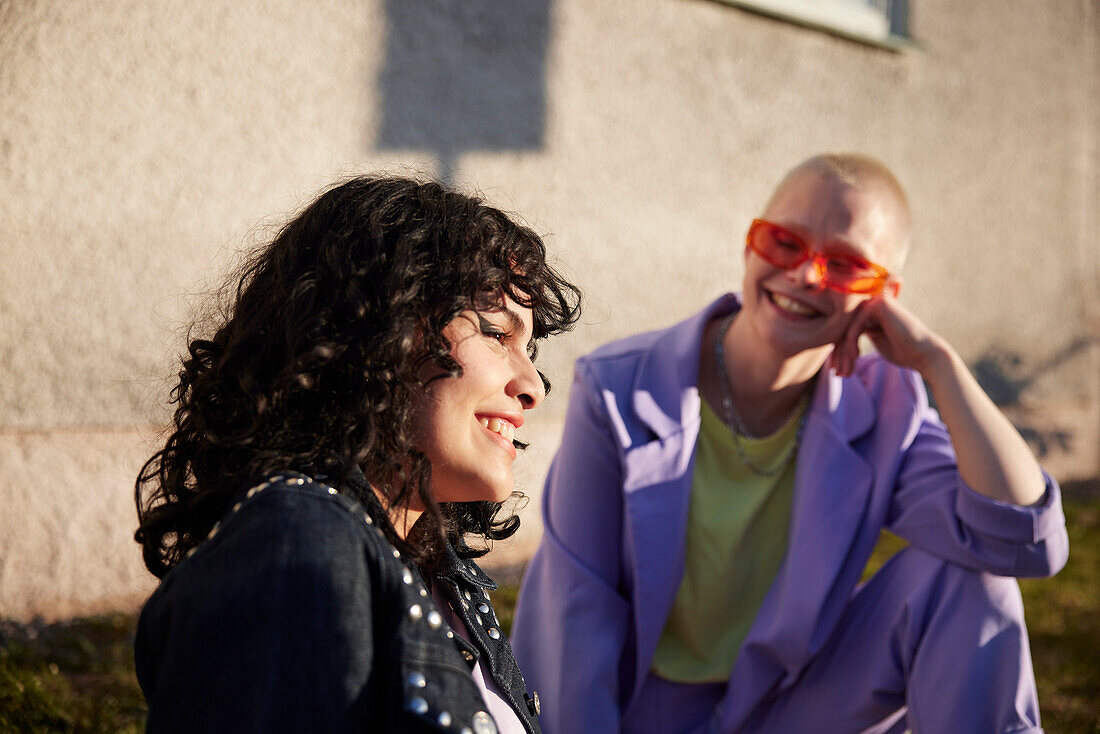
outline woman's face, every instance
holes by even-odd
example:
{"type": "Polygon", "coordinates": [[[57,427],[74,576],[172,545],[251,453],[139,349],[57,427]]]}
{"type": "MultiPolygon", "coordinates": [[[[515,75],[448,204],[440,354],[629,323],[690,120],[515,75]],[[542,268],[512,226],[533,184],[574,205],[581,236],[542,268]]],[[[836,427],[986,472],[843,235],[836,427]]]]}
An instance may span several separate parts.
{"type": "MultiPolygon", "coordinates": [[[[885,194],[872,190],[864,191],[812,172],[806,172],[786,182],[766,208],[763,217],[801,236],[816,252],[825,249],[852,254],[891,267],[898,258],[904,237],[892,200],[885,194]]],[[[828,348],[843,337],[859,306],[872,296],[842,293],[825,288],[809,262],[792,269],[781,269],[766,262],[759,255],[747,250],[743,292],[744,305],[741,313],[764,343],[785,359],[807,351],[828,348]]]]}
{"type": "Polygon", "coordinates": [[[517,453],[512,441],[516,431],[524,422],[523,412],[539,405],[545,396],[542,381],[527,353],[533,330],[532,312],[506,296],[502,310],[483,312],[467,311],[455,318],[443,331],[452,348],[451,355],[462,366],[462,375],[452,378],[444,377],[431,381],[414,407],[414,443],[430,460],[432,467],[432,489],[438,502],[503,501],[512,493],[514,484],[512,465],[517,453]]]}

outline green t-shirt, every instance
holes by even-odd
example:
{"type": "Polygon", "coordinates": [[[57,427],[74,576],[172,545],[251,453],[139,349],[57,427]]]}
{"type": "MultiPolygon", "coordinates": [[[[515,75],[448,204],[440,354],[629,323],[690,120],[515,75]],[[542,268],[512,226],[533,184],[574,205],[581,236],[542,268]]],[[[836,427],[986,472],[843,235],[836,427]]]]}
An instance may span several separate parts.
{"type": "MultiPolygon", "coordinates": [[[[776,476],[759,476],[745,464],[735,446],[731,429],[703,402],[691,493],[686,542],[684,575],[669,617],[657,645],[651,671],[667,680],[690,683],[727,681],[740,648],[777,573],[786,552],[796,461],[791,461],[776,476]]],[[[738,437],[752,464],[768,472],[783,462],[797,437],[805,404],[778,432],[760,439],[738,437]]]]}

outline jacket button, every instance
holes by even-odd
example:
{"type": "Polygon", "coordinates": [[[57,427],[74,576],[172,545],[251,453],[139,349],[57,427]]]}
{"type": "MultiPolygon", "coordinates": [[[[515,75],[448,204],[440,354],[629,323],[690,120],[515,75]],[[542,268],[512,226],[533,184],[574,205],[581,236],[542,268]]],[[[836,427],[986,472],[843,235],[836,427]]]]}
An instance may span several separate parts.
{"type": "Polygon", "coordinates": [[[530,695],[525,694],[526,703],[530,712],[536,717],[540,715],[541,709],[539,695],[537,691],[533,691],[530,695]]]}
{"type": "Polygon", "coordinates": [[[490,610],[486,604],[483,603],[478,605],[478,611],[482,614],[488,614],[490,610]]]}
{"type": "Polygon", "coordinates": [[[466,662],[472,662],[474,659],[474,655],[470,652],[466,650],[462,650],[462,656],[466,662]]]}
{"type": "Polygon", "coordinates": [[[488,633],[489,637],[495,640],[499,639],[501,635],[499,631],[494,627],[488,628],[488,633]]]}
{"type": "Polygon", "coordinates": [[[423,715],[427,713],[429,709],[429,706],[427,702],[424,698],[418,696],[411,699],[408,706],[410,711],[419,715],[423,715]]]}
{"type": "Polygon", "coordinates": [[[479,711],[473,717],[472,724],[475,734],[497,734],[498,731],[494,721],[486,711],[479,711]]]}

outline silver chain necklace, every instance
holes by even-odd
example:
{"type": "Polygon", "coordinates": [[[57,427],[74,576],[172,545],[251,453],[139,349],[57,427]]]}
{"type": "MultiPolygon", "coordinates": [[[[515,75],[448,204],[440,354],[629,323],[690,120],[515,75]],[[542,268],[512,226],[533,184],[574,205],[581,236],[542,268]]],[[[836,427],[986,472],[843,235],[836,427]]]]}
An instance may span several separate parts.
{"type": "MultiPolygon", "coordinates": [[[[726,424],[732,429],[734,445],[744,464],[755,474],[762,477],[774,477],[784,470],[796,455],[807,420],[808,410],[803,410],[794,440],[780,463],[772,470],[764,470],[752,462],[742,444],[742,437],[755,438],[745,426],[733,403],[724,358],[724,338],[730,327],[736,314],[732,314],[723,321],[718,330],[714,350],[716,367],[722,391],[726,424]]],[[[808,400],[809,390],[802,395],[782,425],[787,425],[793,415],[804,407],[808,400]]]]}

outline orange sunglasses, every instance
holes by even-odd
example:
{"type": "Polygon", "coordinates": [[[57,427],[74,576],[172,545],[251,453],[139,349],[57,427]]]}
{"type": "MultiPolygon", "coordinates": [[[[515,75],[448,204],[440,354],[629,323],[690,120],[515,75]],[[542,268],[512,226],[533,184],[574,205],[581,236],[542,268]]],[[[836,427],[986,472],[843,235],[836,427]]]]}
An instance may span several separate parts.
{"type": "MultiPolygon", "coordinates": [[[[749,228],[746,240],[748,248],[772,265],[785,269],[793,269],[808,261],[812,262],[819,279],[824,286],[836,291],[849,294],[880,294],[886,287],[891,274],[884,268],[857,256],[845,253],[831,253],[813,252],[801,237],[778,225],[763,219],[755,219],[749,228]]],[[[897,291],[897,284],[893,284],[895,295],[897,291]]]]}

